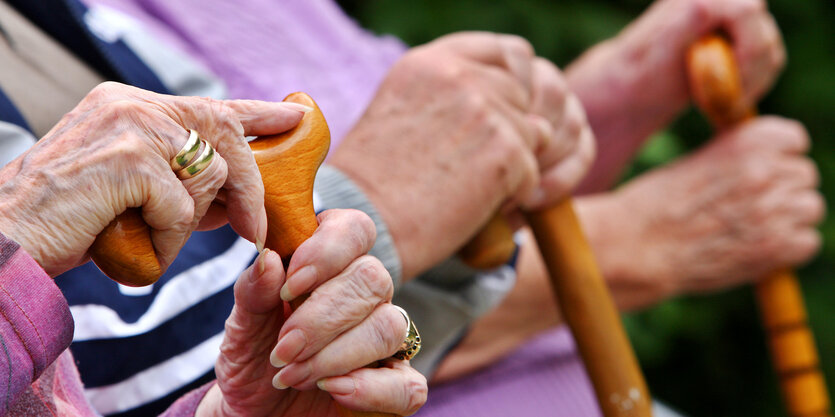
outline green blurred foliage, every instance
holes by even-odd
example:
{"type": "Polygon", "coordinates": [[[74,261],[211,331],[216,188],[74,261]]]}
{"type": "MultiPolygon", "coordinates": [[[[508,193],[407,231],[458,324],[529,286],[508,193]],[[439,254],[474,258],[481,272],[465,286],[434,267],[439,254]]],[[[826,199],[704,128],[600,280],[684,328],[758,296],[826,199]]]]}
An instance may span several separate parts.
{"type": "MultiPolygon", "coordinates": [[[[669,300],[649,310],[626,316],[626,325],[655,396],[692,416],[780,416],[784,414],[750,289],[742,288],[718,294],[669,300]]],[[[424,43],[447,33],[463,30],[485,30],[518,34],[530,40],[539,54],[564,67],[592,44],[614,35],[650,4],[650,0],[496,0],[428,0],[413,2],[343,0],[341,5],[363,25],[376,32],[392,34],[412,45],[424,43]]],[[[769,6],[783,32],[789,56],[788,66],[776,86],[760,106],[762,112],[798,119],[806,125],[814,141],[812,156],[820,167],[822,179],[821,187],[830,207],[835,207],[835,113],[835,3],[830,0],[772,0],[769,6]]],[[[800,271],[810,314],[831,391],[835,383],[835,279],[835,220],[831,216],[821,227],[825,242],[821,256],[800,271]]],[[[697,113],[691,110],[666,131],[658,133],[645,147],[624,178],[666,162],[702,143],[710,134],[710,128],[697,113]]]]}

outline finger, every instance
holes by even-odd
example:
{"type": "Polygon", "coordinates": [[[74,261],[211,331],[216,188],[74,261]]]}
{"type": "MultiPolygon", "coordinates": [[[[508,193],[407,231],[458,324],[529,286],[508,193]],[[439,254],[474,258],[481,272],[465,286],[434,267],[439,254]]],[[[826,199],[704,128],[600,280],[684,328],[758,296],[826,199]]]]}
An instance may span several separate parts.
{"type": "MultiPolygon", "coordinates": [[[[264,190],[259,170],[245,138],[248,133],[267,131],[267,127],[284,127],[294,118],[279,116],[291,112],[296,113],[300,121],[302,114],[299,110],[287,110],[287,104],[252,101],[234,102],[229,106],[226,102],[204,98],[161,96],[161,109],[179,125],[187,129],[194,129],[222,155],[228,164],[228,176],[224,188],[228,190],[227,212],[231,226],[243,237],[253,242],[265,240],[267,225],[263,199],[264,190]],[[249,132],[245,128],[242,121],[246,121],[249,132]],[[280,121],[266,121],[269,117],[280,121]]],[[[184,138],[171,138],[168,132],[169,140],[177,146],[173,152],[179,151],[184,142],[184,138]]]]}
{"type": "Polygon", "coordinates": [[[721,135],[733,137],[742,147],[753,150],[771,150],[791,154],[802,154],[808,152],[810,144],[810,139],[807,131],[803,125],[797,121],[776,116],[761,116],[741,124],[721,135]]]}
{"type": "Polygon", "coordinates": [[[815,190],[810,190],[795,195],[790,198],[783,201],[781,216],[793,218],[793,223],[798,227],[806,227],[818,225],[824,219],[826,212],[826,204],[822,195],[815,190]]]}
{"type": "Polygon", "coordinates": [[[785,63],[785,48],[778,28],[774,19],[763,6],[754,6],[758,9],[745,13],[744,17],[734,19],[734,23],[725,25],[733,43],[735,56],[740,65],[741,79],[747,102],[752,104],[770,88],[785,63]]]}
{"type": "Polygon", "coordinates": [[[171,264],[186,241],[192,230],[195,210],[194,202],[180,181],[172,171],[168,163],[157,157],[149,154],[144,158],[136,158],[144,162],[143,166],[136,175],[132,175],[127,181],[137,181],[120,190],[129,194],[123,197],[127,203],[127,207],[142,207],[142,218],[150,226],[152,243],[163,270],[171,264]],[[139,193],[129,192],[132,190],[140,190],[139,193]]]}
{"type": "Polygon", "coordinates": [[[553,126],[560,126],[564,115],[568,94],[568,90],[567,83],[557,67],[549,61],[540,57],[536,57],[533,62],[531,112],[545,117],[551,122],[553,126]]]}
{"type": "Polygon", "coordinates": [[[795,229],[786,245],[785,250],[775,254],[777,258],[777,264],[785,266],[795,267],[808,261],[814,257],[820,249],[822,242],[822,238],[819,231],[813,228],[795,229]]]}
{"type": "Polygon", "coordinates": [[[816,164],[809,158],[803,157],[792,156],[778,162],[775,166],[775,177],[781,182],[790,186],[796,190],[809,190],[817,188],[820,180],[820,176],[816,164]]]}
{"type": "Polygon", "coordinates": [[[191,229],[196,229],[201,222],[215,198],[217,193],[226,181],[228,171],[227,164],[220,154],[215,153],[210,161],[208,166],[194,176],[190,178],[182,180],[182,184],[186,189],[194,202],[194,217],[191,229]]]}
{"type": "Polygon", "coordinates": [[[376,240],[376,228],[372,220],[363,212],[356,210],[327,210],[319,215],[319,226],[311,237],[299,246],[291,258],[287,271],[287,280],[281,291],[282,299],[289,301],[314,289],[331,277],[336,276],[356,259],[370,250],[376,240]]]}
{"type": "Polygon", "coordinates": [[[530,105],[530,95],[526,87],[510,74],[495,67],[475,64],[465,65],[467,73],[466,78],[479,83],[478,90],[501,101],[505,101],[509,103],[516,109],[526,113],[528,112],[530,105]]]}
{"type": "Polygon", "coordinates": [[[543,154],[552,146],[556,136],[553,126],[546,118],[537,114],[528,114],[529,122],[535,127],[536,137],[532,149],[540,161],[540,170],[541,168],[541,159],[543,154]]]}
{"type": "MultiPolygon", "coordinates": [[[[279,289],[284,281],[284,269],[280,256],[272,250],[265,249],[256,259],[251,266],[242,273],[234,285],[235,311],[230,317],[231,323],[246,324],[257,316],[271,316],[283,312],[284,304],[280,298],[279,289]]],[[[256,330],[259,326],[248,326],[256,330]]]]}
{"type": "Polygon", "coordinates": [[[328,378],[320,380],[317,385],[321,390],[329,392],[338,403],[351,410],[391,413],[404,416],[412,415],[426,402],[428,392],[426,378],[409,365],[407,361],[387,360],[381,368],[361,368],[346,375],[328,378]]]}
{"type": "Polygon", "coordinates": [[[371,314],[359,324],[340,335],[307,360],[290,363],[279,372],[274,379],[274,385],[299,389],[311,389],[318,379],[341,375],[379,360],[390,357],[399,350],[407,334],[408,324],[399,310],[388,302],[377,306],[371,314]]]}
{"type": "Polygon", "coordinates": [[[236,114],[243,127],[245,136],[253,136],[274,135],[288,130],[296,126],[307,112],[314,110],[310,107],[302,104],[291,102],[269,102],[254,100],[227,100],[223,103],[230,107],[236,114]]]}
{"type": "Polygon", "coordinates": [[[390,276],[379,260],[370,256],[364,256],[357,259],[341,274],[319,286],[312,294],[291,316],[281,330],[277,343],[271,355],[271,362],[276,368],[295,361],[302,361],[309,358],[344,332],[362,322],[381,304],[391,300],[393,293],[393,285],[390,276]]]}
{"type": "Polygon", "coordinates": [[[560,124],[556,130],[554,139],[550,142],[549,146],[542,151],[539,156],[540,170],[547,171],[554,165],[572,153],[578,146],[583,131],[588,125],[584,109],[581,102],[576,96],[572,94],[567,98],[565,106],[565,113],[560,124]]]}
{"type": "Polygon", "coordinates": [[[576,152],[542,175],[539,186],[528,199],[521,201],[523,208],[530,210],[537,210],[553,204],[570,195],[571,190],[579,183],[586,174],[595,157],[595,140],[590,128],[586,127],[582,131],[576,152]]]}
{"type": "Polygon", "coordinates": [[[534,56],[533,47],[523,38],[513,35],[498,34],[490,32],[462,32],[443,37],[433,43],[437,46],[445,48],[464,57],[483,63],[505,69],[515,76],[529,93],[531,86],[532,74],[531,61],[534,56]]]}

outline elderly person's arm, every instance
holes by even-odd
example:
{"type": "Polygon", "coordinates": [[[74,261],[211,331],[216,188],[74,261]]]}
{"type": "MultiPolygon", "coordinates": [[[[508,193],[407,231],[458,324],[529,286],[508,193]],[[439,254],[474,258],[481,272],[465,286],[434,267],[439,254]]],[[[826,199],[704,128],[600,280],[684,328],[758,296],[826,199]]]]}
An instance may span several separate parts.
{"type": "Polygon", "coordinates": [[[593,47],[568,67],[565,73],[569,86],[581,99],[598,141],[598,158],[578,190],[583,193],[603,191],[611,187],[642,143],[652,133],[663,128],[686,108],[690,100],[685,71],[685,52],[693,42],[708,33],[719,31],[729,36],[740,68],[746,100],[753,104],[770,88],[785,63],[785,52],[779,31],[763,0],[658,0],[644,13],[615,37],[593,47]]]}
{"type": "MultiPolygon", "coordinates": [[[[710,292],[753,281],[778,268],[805,262],[817,252],[821,239],[815,227],[825,214],[825,202],[817,189],[818,175],[814,164],[805,154],[810,140],[800,123],[775,117],[760,117],[714,138],[699,151],[636,178],[613,192],[577,199],[578,211],[602,272],[619,307],[624,310],[643,308],[677,295],[710,292]]],[[[441,366],[436,376],[438,380],[450,379],[494,361],[534,335],[561,322],[558,310],[550,290],[547,274],[529,235],[520,255],[517,284],[502,305],[478,322],[460,345],[441,366]]]]}

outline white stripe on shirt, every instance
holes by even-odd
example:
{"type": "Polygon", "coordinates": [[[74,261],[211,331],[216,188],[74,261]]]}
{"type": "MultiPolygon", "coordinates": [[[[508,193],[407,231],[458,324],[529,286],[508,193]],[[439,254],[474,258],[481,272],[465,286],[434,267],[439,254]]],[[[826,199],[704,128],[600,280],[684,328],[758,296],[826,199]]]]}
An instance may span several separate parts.
{"type": "Polygon", "coordinates": [[[75,323],[74,342],[99,339],[129,337],[145,333],[163,324],[177,315],[233,284],[241,272],[249,265],[250,261],[257,253],[254,244],[242,238],[238,238],[232,246],[223,253],[183,272],[173,278],[162,287],[148,309],[135,323],[125,323],[114,310],[106,306],[96,304],[74,305],[70,307],[75,323]]]}
{"type": "Polygon", "coordinates": [[[85,389],[85,395],[99,413],[106,415],[126,411],[163,397],[196,380],[201,376],[213,369],[223,337],[221,332],[188,351],[149,368],[123,381],[110,385],[85,389]]]}

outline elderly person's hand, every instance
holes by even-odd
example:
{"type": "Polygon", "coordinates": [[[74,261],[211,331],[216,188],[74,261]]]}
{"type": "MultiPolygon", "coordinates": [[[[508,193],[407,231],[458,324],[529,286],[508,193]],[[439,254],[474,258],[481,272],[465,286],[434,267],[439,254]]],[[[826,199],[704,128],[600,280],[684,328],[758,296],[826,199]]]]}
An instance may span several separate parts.
{"type": "Polygon", "coordinates": [[[507,201],[528,206],[537,206],[562,197],[583,175],[593,156],[593,141],[579,102],[571,97],[558,71],[552,65],[534,59],[532,47],[519,37],[486,33],[461,33],[447,36],[412,50],[393,66],[363,117],[331,156],[330,163],[342,170],[364,190],[380,212],[393,237],[402,261],[404,278],[410,278],[454,253],[507,201]]]}
{"type": "Polygon", "coordinates": [[[610,187],[642,142],[653,132],[664,127],[686,108],[690,100],[685,67],[687,49],[693,42],[710,33],[719,32],[729,36],[739,67],[746,101],[753,104],[770,88],[785,63],[785,51],[779,31],[763,0],[657,0],[650,8],[615,37],[594,47],[570,65],[566,72],[570,88],[580,97],[599,141],[600,155],[582,187],[583,191],[602,191],[610,187]]]}
{"type": "Polygon", "coordinates": [[[299,123],[305,109],[296,104],[252,101],[219,101],[202,98],[165,96],[110,82],[99,85],[31,149],[0,171],[0,230],[21,245],[50,275],[54,276],[85,261],[88,249],[102,229],[128,207],[141,207],[144,220],[152,229],[152,240],[163,268],[167,267],[202,218],[206,227],[216,227],[228,219],[237,232],[251,241],[264,240],[266,233],[266,215],[263,201],[264,189],[257,166],[244,138],[248,135],[276,134],[286,130],[299,123]],[[188,128],[195,130],[218,151],[210,164],[201,174],[180,181],[169,162],[183,147],[189,136],[188,128]]]}
{"type": "Polygon", "coordinates": [[[618,232],[598,233],[606,239],[591,239],[603,265],[609,264],[615,272],[609,281],[622,308],[636,308],[676,294],[715,290],[755,280],[778,268],[799,264],[814,256],[822,240],[815,226],[825,215],[825,203],[817,189],[818,175],[814,163],[802,154],[808,149],[809,139],[803,126],[797,122],[775,117],[761,117],[721,134],[693,155],[639,177],[611,195],[601,197],[597,204],[592,200],[582,213],[590,228],[609,228],[618,232]],[[627,252],[618,249],[631,246],[627,252]]]}
{"type": "Polygon", "coordinates": [[[335,402],[356,410],[386,412],[407,415],[414,413],[427,399],[426,379],[404,361],[391,358],[403,341],[407,323],[402,314],[390,303],[393,291],[391,278],[378,260],[365,255],[375,241],[374,223],[363,213],[352,210],[328,210],[319,215],[320,226],[312,237],[301,245],[291,259],[286,282],[302,279],[303,274],[315,274],[316,284],[306,291],[311,296],[291,315],[289,307],[279,296],[285,281],[281,260],[275,252],[265,251],[241,276],[235,286],[235,306],[227,322],[225,336],[216,368],[218,382],[201,402],[198,416],[286,416],[338,417],[335,402]],[[380,368],[363,368],[379,360],[380,368]]]}
{"type": "MultiPolygon", "coordinates": [[[[820,236],[815,227],[825,213],[824,200],[816,189],[818,177],[813,161],[802,155],[810,145],[807,134],[800,123],[775,117],[760,117],[719,135],[697,152],[634,179],[617,191],[576,198],[575,204],[601,270],[619,307],[624,311],[645,307],[674,295],[718,290],[758,279],[779,268],[799,264],[813,256],[820,246],[820,236]]],[[[435,383],[458,377],[492,363],[538,333],[557,325],[561,320],[545,269],[532,236],[528,234],[519,254],[517,283],[502,304],[473,325],[467,335],[445,359],[433,377],[435,383]]]]}

